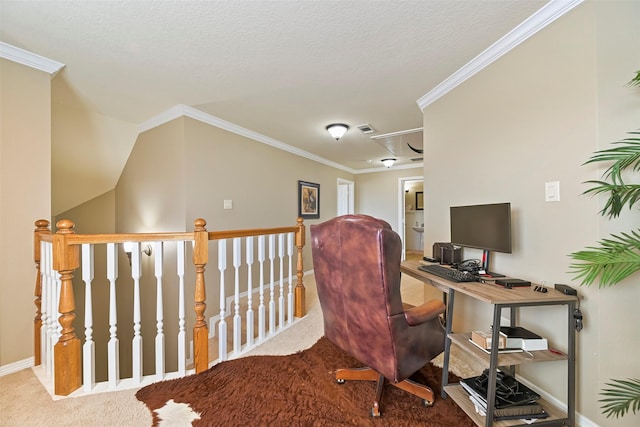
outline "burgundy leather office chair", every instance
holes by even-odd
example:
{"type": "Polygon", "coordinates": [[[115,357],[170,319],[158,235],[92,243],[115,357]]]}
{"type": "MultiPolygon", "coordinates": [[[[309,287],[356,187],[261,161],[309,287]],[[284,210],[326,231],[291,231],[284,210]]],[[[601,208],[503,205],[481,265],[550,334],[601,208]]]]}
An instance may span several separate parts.
{"type": "Polygon", "coordinates": [[[427,406],[433,405],[434,393],[430,388],[408,378],[444,350],[445,333],[438,316],[446,310],[444,304],[438,300],[431,300],[417,307],[403,306],[400,291],[402,242],[399,237],[386,222],[366,215],[344,215],[311,227],[312,251],[316,284],[324,318],[324,334],[330,341],[365,365],[363,369],[337,369],[335,376],[339,383],[349,380],[377,381],[376,394],[371,411],[372,416],[380,416],[380,404],[385,378],[393,385],[420,397],[427,406]]]}

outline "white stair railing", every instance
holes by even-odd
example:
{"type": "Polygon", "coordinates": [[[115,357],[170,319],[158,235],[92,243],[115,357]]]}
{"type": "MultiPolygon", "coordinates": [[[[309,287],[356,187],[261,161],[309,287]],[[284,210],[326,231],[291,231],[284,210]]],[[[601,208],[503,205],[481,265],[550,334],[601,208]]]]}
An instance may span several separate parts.
{"type": "MultiPolygon", "coordinates": [[[[75,255],[79,262],[75,272],[73,262],[67,260],[65,265],[70,265],[75,285],[84,287],[84,297],[77,301],[78,318],[83,324],[84,337],[73,338],[82,345],[76,366],[81,366],[81,392],[90,393],[137,387],[156,381],[183,376],[195,372],[189,366],[195,359],[188,357],[189,333],[196,330],[197,322],[193,329],[187,328],[185,284],[187,241],[195,245],[194,233],[177,233],[185,238],[172,237],[164,241],[156,235],[92,235],[82,236],[66,233],[75,239],[78,251],[75,255]],[[129,333],[131,346],[126,355],[121,355],[119,329],[129,333]],[[118,266],[118,250],[129,254],[129,265],[118,266]],[[174,269],[173,260],[168,260],[165,253],[172,253],[175,246],[175,274],[166,275],[174,269]],[[154,352],[145,359],[156,361],[144,367],[145,348],[154,352]],[[130,302],[121,306],[130,308],[130,312],[124,314],[117,303],[121,300],[130,302]],[[124,379],[121,374],[123,360],[130,375],[124,379]],[[155,334],[145,347],[143,335],[155,334]],[[155,316],[155,326],[148,325],[151,313],[155,316]],[[99,297],[101,287],[103,282],[108,288],[103,289],[104,298],[99,297]],[[167,359],[168,352],[175,356],[169,366],[167,359]],[[104,378],[95,378],[99,368],[104,378]],[[102,306],[97,317],[96,304],[102,306]],[[143,252],[151,257],[143,261],[143,252]],[[95,331],[108,331],[106,336],[95,331]]],[[[304,229],[300,221],[298,226],[275,229],[288,231],[252,230],[227,233],[228,237],[216,239],[216,233],[208,233],[210,246],[217,247],[217,263],[219,280],[207,285],[219,299],[219,314],[210,320],[208,330],[217,331],[218,357],[209,356],[209,365],[241,355],[294,323],[294,268],[301,278],[299,266],[293,267],[296,244],[301,257],[301,246],[297,237],[304,229]],[[233,286],[226,286],[225,277],[229,279],[233,274],[233,286]],[[269,301],[264,300],[267,285],[269,301]],[[266,327],[267,316],[269,320],[268,331],[266,327]],[[226,261],[230,254],[231,265],[226,261]],[[266,273],[270,281],[265,282],[266,273]]],[[[61,336],[61,276],[55,269],[53,235],[36,240],[40,250],[38,262],[40,291],[38,313],[40,321],[38,341],[41,365],[38,375],[53,383],[56,377],[54,348],[61,336]]],[[[196,260],[196,251],[194,246],[194,265],[200,265],[196,260]]],[[[74,331],[66,330],[67,337],[74,331]]],[[[71,314],[76,315],[72,306],[71,314]]]]}
{"type": "Polygon", "coordinates": [[[218,273],[221,284],[227,272],[233,274],[233,287],[220,286],[218,290],[220,297],[219,314],[210,318],[210,324],[218,327],[211,329],[211,336],[217,336],[219,356],[216,362],[236,357],[274,335],[294,322],[293,271],[294,233],[269,234],[271,235],[248,236],[243,239],[239,237],[218,240],[218,273]],[[242,274],[246,275],[247,291],[241,292],[242,274]],[[256,307],[258,314],[257,324],[254,325],[256,307]],[[254,266],[254,255],[257,254],[258,265],[254,266]],[[265,282],[266,270],[268,270],[269,281],[265,282]],[[232,261],[229,267],[228,254],[231,254],[232,261]],[[254,272],[259,273],[254,281],[254,272]],[[257,307],[252,306],[257,298],[257,307]],[[244,335],[241,328],[245,329],[244,335]]]}

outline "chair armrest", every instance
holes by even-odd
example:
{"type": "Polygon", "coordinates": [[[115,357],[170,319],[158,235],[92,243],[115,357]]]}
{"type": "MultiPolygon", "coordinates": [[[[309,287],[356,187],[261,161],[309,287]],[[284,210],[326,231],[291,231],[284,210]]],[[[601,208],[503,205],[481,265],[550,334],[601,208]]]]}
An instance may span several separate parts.
{"type": "Polygon", "coordinates": [[[410,326],[416,326],[434,318],[445,312],[445,305],[441,300],[432,299],[423,304],[422,305],[405,310],[404,314],[407,322],[410,326]]]}

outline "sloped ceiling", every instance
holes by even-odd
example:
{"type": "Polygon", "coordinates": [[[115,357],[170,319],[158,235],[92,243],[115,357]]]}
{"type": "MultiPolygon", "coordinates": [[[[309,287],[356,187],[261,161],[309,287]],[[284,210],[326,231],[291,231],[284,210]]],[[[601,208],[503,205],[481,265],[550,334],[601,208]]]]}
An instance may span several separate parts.
{"type": "MultiPolygon", "coordinates": [[[[418,100],[545,5],[547,0],[502,1],[471,0],[385,1],[141,1],[107,2],[99,1],[31,2],[3,0],[1,6],[0,41],[66,64],[53,80],[54,100],[64,110],[87,110],[88,114],[120,122],[129,134],[129,125],[139,125],[180,103],[341,165],[354,172],[382,167],[380,160],[386,157],[398,157],[398,165],[415,166],[416,153],[406,149],[406,136],[394,140],[369,137],[423,127],[418,100]],[[338,144],[324,129],[331,122],[345,122],[352,127],[338,144]],[[355,126],[367,123],[375,129],[376,134],[364,135],[355,126]]],[[[115,183],[128,155],[102,156],[101,161],[115,162],[115,166],[100,169],[106,176],[98,181],[115,183]]],[[[103,139],[101,150],[128,150],[131,143],[103,139]]],[[[94,160],[86,159],[87,169],[94,160]]]]}

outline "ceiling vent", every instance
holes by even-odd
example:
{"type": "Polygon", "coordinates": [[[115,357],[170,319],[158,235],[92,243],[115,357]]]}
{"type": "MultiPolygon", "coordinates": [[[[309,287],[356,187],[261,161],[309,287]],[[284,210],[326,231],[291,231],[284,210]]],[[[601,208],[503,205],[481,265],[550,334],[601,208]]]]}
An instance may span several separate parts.
{"type": "Polygon", "coordinates": [[[364,134],[369,134],[377,132],[368,124],[363,124],[356,127],[364,134]]]}

